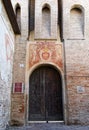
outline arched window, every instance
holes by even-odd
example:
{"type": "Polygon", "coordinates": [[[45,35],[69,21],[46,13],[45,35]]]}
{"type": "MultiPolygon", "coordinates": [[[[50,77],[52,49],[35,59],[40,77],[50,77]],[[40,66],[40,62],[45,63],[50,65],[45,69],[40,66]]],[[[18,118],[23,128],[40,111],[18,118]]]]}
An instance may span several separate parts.
{"type": "Polygon", "coordinates": [[[60,40],[63,40],[63,27],[62,14],[62,0],[58,0],[58,23],[59,27],[58,25],[59,29],[60,40]]]}
{"type": "Polygon", "coordinates": [[[73,38],[82,38],[84,35],[84,13],[81,8],[77,7],[75,7],[71,9],[70,14],[70,37],[73,38]]]}
{"type": "Polygon", "coordinates": [[[17,4],[15,9],[17,22],[19,26],[20,30],[21,28],[21,8],[19,4],[17,4]]]}
{"type": "Polygon", "coordinates": [[[45,1],[45,0],[41,0],[41,1],[43,2],[40,3],[40,1],[40,0],[39,0],[36,0],[35,5],[35,39],[54,39],[56,40],[58,35],[56,34],[58,34],[58,30],[57,26],[58,22],[58,4],[57,0],[55,0],[55,3],[54,0],[45,1]],[[39,1],[38,3],[37,1],[38,1],[39,1]],[[55,4],[52,4],[53,3],[55,4]]]}
{"type": "Polygon", "coordinates": [[[50,37],[51,35],[51,13],[50,9],[48,5],[45,5],[42,10],[42,31],[44,38],[46,37],[50,37]]]}
{"type": "Polygon", "coordinates": [[[35,0],[30,0],[29,5],[29,29],[30,31],[34,31],[34,27],[35,19],[35,0]]]}

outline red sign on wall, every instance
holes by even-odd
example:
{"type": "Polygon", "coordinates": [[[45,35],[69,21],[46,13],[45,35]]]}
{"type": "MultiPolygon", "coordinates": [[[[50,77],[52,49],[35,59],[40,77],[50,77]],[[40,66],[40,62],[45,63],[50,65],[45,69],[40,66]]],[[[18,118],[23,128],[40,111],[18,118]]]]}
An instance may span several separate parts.
{"type": "Polygon", "coordinates": [[[23,83],[15,83],[13,87],[13,92],[16,93],[23,93],[23,83]]]}

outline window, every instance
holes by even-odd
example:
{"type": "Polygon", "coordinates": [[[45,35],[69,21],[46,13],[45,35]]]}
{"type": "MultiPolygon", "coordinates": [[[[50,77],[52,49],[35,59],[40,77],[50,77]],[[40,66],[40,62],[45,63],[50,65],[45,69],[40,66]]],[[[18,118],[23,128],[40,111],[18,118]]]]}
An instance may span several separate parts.
{"type": "Polygon", "coordinates": [[[71,9],[70,14],[70,37],[73,38],[82,38],[84,34],[84,14],[82,10],[82,9],[79,8],[79,7],[75,7],[71,9]]]}
{"type": "Polygon", "coordinates": [[[50,37],[51,33],[51,15],[50,8],[46,6],[42,9],[42,32],[44,37],[50,37]]]}
{"type": "Polygon", "coordinates": [[[15,11],[16,13],[16,17],[19,28],[21,29],[21,9],[19,4],[17,4],[16,7],[15,11]]]}

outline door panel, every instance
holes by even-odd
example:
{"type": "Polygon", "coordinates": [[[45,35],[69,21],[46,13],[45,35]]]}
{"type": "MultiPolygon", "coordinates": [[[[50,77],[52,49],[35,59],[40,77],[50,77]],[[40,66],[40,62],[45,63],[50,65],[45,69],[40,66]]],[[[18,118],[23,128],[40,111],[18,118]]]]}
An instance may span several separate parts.
{"type": "Polygon", "coordinates": [[[60,76],[59,74],[55,69],[51,68],[46,68],[45,84],[46,94],[45,99],[46,97],[46,114],[47,112],[46,119],[49,121],[63,120],[63,116],[62,113],[63,115],[62,108],[62,103],[60,99],[60,95],[62,98],[62,86],[60,76]]]}
{"type": "Polygon", "coordinates": [[[61,77],[59,73],[58,73],[56,69],[54,69],[51,67],[45,66],[41,66],[43,67],[40,67],[33,72],[30,78],[29,83],[29,120],[32,121],[50,121],[63,120],[63,115],[62,98],[62,88],[61,77]]]}
{"type": "Polygon", "coordinates": [[[44,97],[43,78],[44,78],[43,75],[43,70],[41,69],[39,70],[35,70],[32,75],[30,79],[30,83],[29,94],[29,111],[30,117],[29,115],[29,120],[35,121],[36,120],[45,120],[45,114],[44,116],[45,108],[44,101],[45,101],[44,97]]]}

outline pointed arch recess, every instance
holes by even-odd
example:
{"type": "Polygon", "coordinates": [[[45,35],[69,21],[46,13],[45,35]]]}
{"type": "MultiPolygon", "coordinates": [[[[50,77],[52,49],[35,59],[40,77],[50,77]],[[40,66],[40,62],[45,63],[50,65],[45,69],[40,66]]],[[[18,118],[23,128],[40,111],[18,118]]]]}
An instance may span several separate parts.
{"type": "Polygon", "coordinates": [[[42,10],[42,32],[43,34],[42,35],[46,37],[50,37],[51,35],[51,10],[50,5],[46,4],[44,4],[42,10]]]}
{"type": "Polygon", "coordinates": [[[78,5],[73,5],[70,11],[70,34],[71,36],[69,37],[74,38],[83,38],[84,36],[84,8],[82,6],[78,5]]]}
{"type": "Polygon", "coordinates": [[[19,3],[17,3],[15,7],[15,10],[17,22],[19,26],[19,27],[21,31],[21,7],[19,3]]]}

